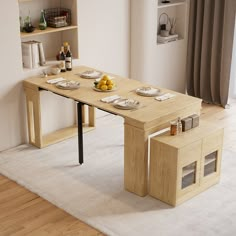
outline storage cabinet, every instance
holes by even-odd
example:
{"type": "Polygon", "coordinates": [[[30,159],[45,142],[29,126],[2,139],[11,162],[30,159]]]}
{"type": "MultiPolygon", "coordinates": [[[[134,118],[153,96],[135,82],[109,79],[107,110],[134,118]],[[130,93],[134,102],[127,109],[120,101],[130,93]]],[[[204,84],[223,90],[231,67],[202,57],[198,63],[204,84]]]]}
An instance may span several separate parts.
{"type": "Polygon", "coordinates": [[[201,122],[200,126],[176,136],[172,136],[168,133],[155,137],[151,139],[150,164],[150,172],[149,191],[150,195],[173,206],[177,205],[181,203],[206,189],[219,181],[220,175],[220,168],[223,138],[223,129],[220,129],[206,122],[201,122]]]}
{"type": "MultiPolygon", "coordinates": [[[[56,60],[56,56],[59,52],[62,44],[66,41],[69,42],[73,57],[74,60],[79,58],[78,33],[77,0],[35,0],[31,1],[19,0],[19,12],[20,16],[24,19],[29,13],[32,21],[32,25],[36,27],[35,31],[31,33],[21,32],[21,38],[22,42],[33,40],[42,42],[43,44],[46,61],[45,67],[40,67],[39,69],[44,69],[49,66],[59,63],[56,60]],[[47,27],[47,30],[39,30],[38,27],[41,9],[55,8],[56,7],[63,8],[67,8],[71,10],[71,17],[72,15],[71,25],[69,26],[57,28],[47,27]]],[[[24,69],[26,72],[30,69],[24,69]]]]}

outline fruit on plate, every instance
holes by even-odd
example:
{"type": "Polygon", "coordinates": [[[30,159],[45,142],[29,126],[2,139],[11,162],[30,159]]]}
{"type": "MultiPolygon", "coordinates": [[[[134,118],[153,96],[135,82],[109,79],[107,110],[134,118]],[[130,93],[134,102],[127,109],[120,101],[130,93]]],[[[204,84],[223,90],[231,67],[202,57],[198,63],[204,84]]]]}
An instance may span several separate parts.
{"type": "Polygon", "coordinates": [[[101,91],[111,90],[115,87],[115,83],[114,82],[108,75],[104,75],[99,81],[96,81],[95,80],[94,85],[97,89],[103,90],[101,91]]]}

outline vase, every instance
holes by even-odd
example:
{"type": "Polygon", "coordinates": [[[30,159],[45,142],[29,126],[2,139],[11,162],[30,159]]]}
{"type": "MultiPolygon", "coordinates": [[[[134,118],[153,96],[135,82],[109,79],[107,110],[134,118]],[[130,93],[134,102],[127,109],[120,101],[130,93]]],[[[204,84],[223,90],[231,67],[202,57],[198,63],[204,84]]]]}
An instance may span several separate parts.
{"type": "Polygon", "coordinates": [[[45,30],[47,27],[47,23],[45,17],[44,12],[42,9],[41,12],[39,24],[39,29],[41,30],[45,30]]]}
{"type": "Polygon", "coordinates": [[[168,37],[169,35],[169,31],[167,30],[161,30],[160,33],[161,36],[164,37],[168,37]]]}
{"type": "Polygon", "coordinates": [[[172,35],[176,34],[176,27],[174,26],[172,26],[170,30],[170,35],[172,35]]]}

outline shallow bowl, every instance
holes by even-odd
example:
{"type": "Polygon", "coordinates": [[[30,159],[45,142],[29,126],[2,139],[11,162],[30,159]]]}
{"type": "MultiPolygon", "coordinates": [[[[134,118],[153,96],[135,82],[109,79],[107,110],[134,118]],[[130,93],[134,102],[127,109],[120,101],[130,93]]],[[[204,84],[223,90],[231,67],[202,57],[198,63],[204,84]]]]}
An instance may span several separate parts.
{"type": "Polygon", "coordinates": [[[61,68],[54,67],[52,68],[51,69],[51,73],[55,75],[59,74],[61,70],[59,69],[61,68]]]}

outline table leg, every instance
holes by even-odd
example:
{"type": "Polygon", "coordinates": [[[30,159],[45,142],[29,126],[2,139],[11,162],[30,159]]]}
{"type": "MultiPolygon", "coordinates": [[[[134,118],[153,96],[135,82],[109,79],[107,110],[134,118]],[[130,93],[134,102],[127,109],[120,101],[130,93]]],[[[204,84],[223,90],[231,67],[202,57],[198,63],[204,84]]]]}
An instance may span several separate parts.
{"type": "Polygon", "coordinates": [[[43,144],[41,126],[41,118],[40,99],[40,93],[38,89],[34,89],[26,88],[25,86],[24,91],[25,89],[26,99],[27,111],[28,129],[29,139],[29,143],[36,146],[40,148],[42,148],[43,144]]]}
{"type": "Polygon", "coordinates": [[[82,115],[83,109],[83,104],[79,102],[77,104],[77,113],[78,125],[77,123],[78,129],[78,151],[79,157],[78,155],[79,163],[82,164],[83,164],[83,119],[82,115]]]}
{"type": "Polygon", "coordinates": [[[89,117],[89,121],[88,122],[89,126],[94,127],[95,127],[95,119],[96,121],[95,116],[96,108],[91,106],[89,106],[88,109],[89,117]]]}
{"type": "Polygon", "coordinates": [[[147,184],[148,178],[148,134],[143,130],[132,126],[125,123],[124,152],[124,185],[126,190],[134,193],[140,196],[145,196],[148,192],[147,188],[148,182],[147,184]]]}

